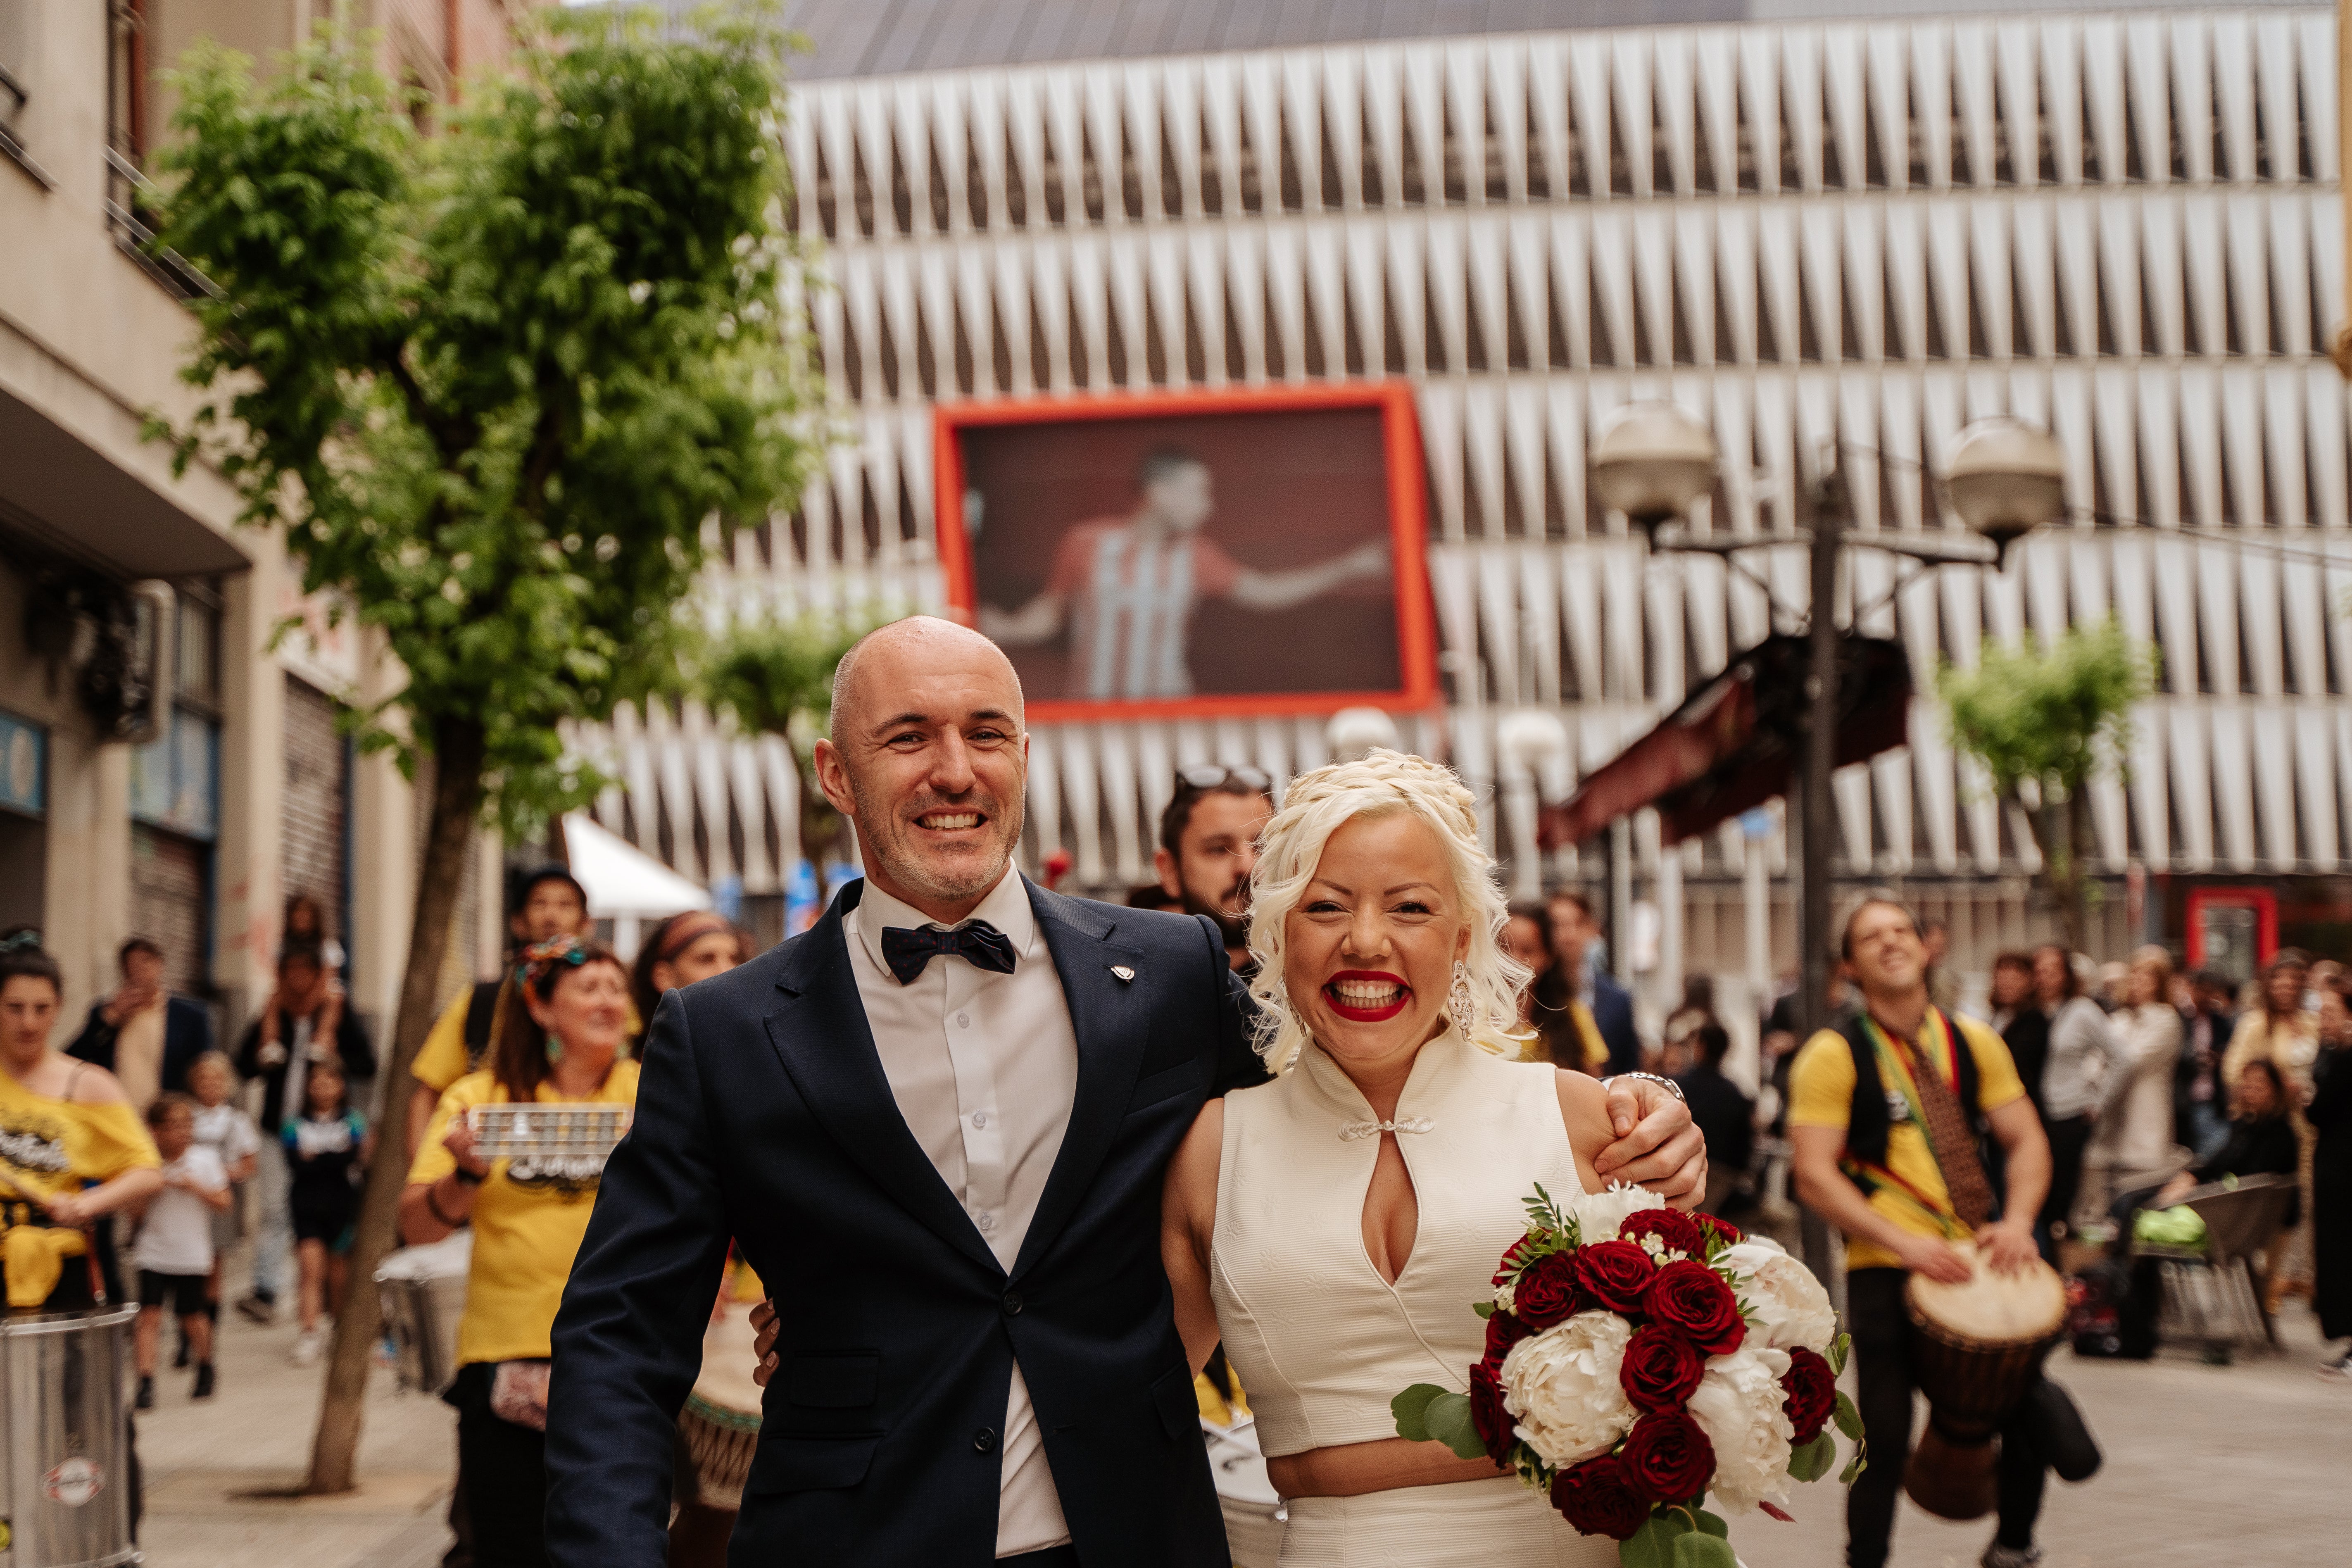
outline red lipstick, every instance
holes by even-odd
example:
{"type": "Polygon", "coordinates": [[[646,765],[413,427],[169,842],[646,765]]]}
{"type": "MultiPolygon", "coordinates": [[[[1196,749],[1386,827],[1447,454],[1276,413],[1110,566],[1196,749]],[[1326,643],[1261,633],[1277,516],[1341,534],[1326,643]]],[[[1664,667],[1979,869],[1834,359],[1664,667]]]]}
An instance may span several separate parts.
{"type": "Polygon", "coordinates": [[[1338,1016],[1349,1022],[1374,1023],[1385,1021],[1402,1013],[1412,994],[1402,977],[1386,972],[1343,971],[1328,979],[1322,988],[1328,1004],[1338,1016]],[[1347,1000],[1340,989],[1343,984],[1353,984],[1360,988],[1393,988],[1394,994],[1389,1001],[1368,1006],[1347,1000]]]}

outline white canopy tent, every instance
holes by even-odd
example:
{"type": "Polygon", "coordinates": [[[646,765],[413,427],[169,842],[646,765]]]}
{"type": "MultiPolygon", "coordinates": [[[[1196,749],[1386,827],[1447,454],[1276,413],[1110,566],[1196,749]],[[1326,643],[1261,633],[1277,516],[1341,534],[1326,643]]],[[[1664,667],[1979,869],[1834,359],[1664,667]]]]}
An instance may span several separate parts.
{"type": "Polygon", "coordinates": [[[586,890],[591,917],[614,921],[614,950],[625,961],[635,960],[642,924],[688,910],[712,908],[711,893],[596,823],[584,811],[567,814],[563,822],[571,871],[586,890]]]}

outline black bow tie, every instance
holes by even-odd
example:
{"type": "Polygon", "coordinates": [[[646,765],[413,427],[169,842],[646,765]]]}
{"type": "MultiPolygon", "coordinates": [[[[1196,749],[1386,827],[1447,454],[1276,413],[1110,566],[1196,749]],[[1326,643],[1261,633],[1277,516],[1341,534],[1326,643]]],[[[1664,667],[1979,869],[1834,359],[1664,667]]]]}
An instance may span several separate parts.
{"type": "Polygon", "coordinates": [[[914,930],[885,928],[881,942],[884,961],[901,985],[912,984],[921,974],[931,956],[957,953],[977,967],[1008,974],[1014,973],[1014,952],[1009,938],[984,921],[976,921],[952,931],[929,924],[914,930]]]}

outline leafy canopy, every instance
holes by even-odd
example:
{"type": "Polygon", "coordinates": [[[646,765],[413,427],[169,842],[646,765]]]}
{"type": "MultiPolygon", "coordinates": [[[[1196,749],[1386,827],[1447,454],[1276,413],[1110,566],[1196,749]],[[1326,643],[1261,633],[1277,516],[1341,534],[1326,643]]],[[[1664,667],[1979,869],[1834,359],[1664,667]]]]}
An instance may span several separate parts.
{"type": "Polygon", "coordinates": [[[1955,744],[1984,763],[1997,794],[2012,798],[2029,779],[2048,797],[2074,797],[2101,770],[2120,767],[2132,740],[2131,710],[2154,689],[2160,656],[2152,646],[2135,643],[2113,619],[2095,626],[2071,627],[2053,644],[1988,647],[1973,672],[1945,664],[1937,681],[1955,744]]]}
{"type": "Polygon", "coordinates": [[[690,628],[676,611],[706,558],[706,519],[754,521],[796,489],[807,458],[808,362],[779,309],[779,287],[796,257],[781,226],[783,33],[772,0],[701,14],[688,37],[666,34],[656,13],[614,6],[545,15],[506,77],[474,83],[441,137],[420,138],[399,95],[331,34],[294,54],[261,85],[243,58],[207,45],[175,77],[183,102],[161,164],[168,187],[161,240],[212,277],[223,293],[194,305],[201,332],[184,378],[213,396],[174,440],[179,462],[212,461],[240,489],[248,523],[283,526],[308,592],[337,590],[362,623],[380,629],[409,676],[404,690],[366,716],[369,744],[479,751],[488,792],[511,827],[583,800],[597,783],[562,752],[559,723],[608,718],[615,702],[674,687],[690,628]],[[380,723],[393,707],[405,712],[404,740],[380,723]]]}

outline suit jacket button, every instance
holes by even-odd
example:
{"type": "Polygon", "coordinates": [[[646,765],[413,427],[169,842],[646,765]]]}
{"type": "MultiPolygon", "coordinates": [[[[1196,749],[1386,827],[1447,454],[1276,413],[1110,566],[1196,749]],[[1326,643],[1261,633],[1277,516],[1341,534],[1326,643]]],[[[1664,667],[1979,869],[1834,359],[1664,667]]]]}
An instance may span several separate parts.
{"type": "Polygon", "coordinates": [[[997,1446],[997,1435],[992,1428],[983,1427],[976,1432],[973,1438],[973,1447],[976,1452],[985,1454],[992,1452],[997,1446]]]}
{"type": "Polygon", "coordinates": [[[1003,1312],[1008,1316],[1017,1316],[1022,1312],[1024,1305],[1023,1300],[1017,1291],[1008,1291],[1003,1299],[1002,1305],[1003,1312]]]}

